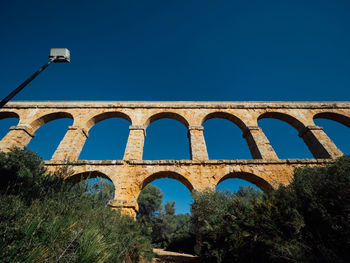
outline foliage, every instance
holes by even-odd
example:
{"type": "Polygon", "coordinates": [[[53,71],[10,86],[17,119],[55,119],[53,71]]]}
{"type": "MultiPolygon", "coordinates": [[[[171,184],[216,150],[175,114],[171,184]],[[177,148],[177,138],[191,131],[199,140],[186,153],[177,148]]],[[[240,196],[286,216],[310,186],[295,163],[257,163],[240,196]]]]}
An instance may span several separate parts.
{"type": "Polygon", "coordinates": [[[53,176],[48,176],[44,168],[44,163],[37,154],[27,150],[14,149],[13,151],[8,153],[0,152],[0,194],[13,195],[19,196],[28,204],[33,200],[51,197],[58,191],[63,190],[63,181],[61,175],[53,176]]]}
{"type": "Polygon", "coordinates": [[[303,235],[305,242],[312,250],[313,262],[322,259],[329,261],[350,262],[350,253],[349,249],[350,245],[350,157],[346,156],[341,158],[335,163],[324,168],[312,168],[300,169],[296,171],[295,179],[292,184],[291,188],[295,194],[297,208],[304,218],[306,227],[303,230],[303,235]]]}
{"type": "Polygon", "coordinates": [[[241,201],[250,203],[249,202],[252,200],[255,200],[260,199],[263,197],[263,193],[260,191],[255,189],[251,186],[246,187],[242,186],[239,186],[239,190],[233,193],[233,196],[240,199],[241,201]]]}
{"type": "Polygon", "coordinates": [[[14,149],[11,153],[0,153],[0,176],[1,180],[0,199],[0,262],[137,262],[142,258],[146,260],[152,257],[150,242],[147,231],[130,217],[124,216],[106,206],[106,201],[110,199],[114,189],[109,183],[80,183],[73,185],[62,180],[62,174],[49,174],[45,171],[42,160],[35,154],[27,150],[14,149]]]}
{"type": "MultiPolygon", "coordinates": [[[[343,157],[331,165],[321,168],[303,168],[296,171],[294,179],[289,186],[280,188],[273,192],[248,201],[240,196],[244,191],[239,194],[212,192],[194,193],[195,202],[192,206],[192,221],[196,230],[197,238],[196,252],[200,255],[203,262],[350,262],[350,191],[350,157],[343,157]]],[[[252,196],[246,193],[244,195],[248,196],[252,196]]]]}
{"type": "Polygon", "coordinates": [[[139,212],[137,216],[137,220],[146,226],[151,228],[153,224],[154,219],[160,212],[162,208],[162,202],[163,194],[159,188],[150,184],[148,184],[142,191],[138,198],[139,212]]]}
{"type": "Polygon", "coordinates": [[[175,207],[175,202],[167,202],[164,207],[161,205],[163,196],[163,194],[159,188],[149,184],[142,191],[138,199],[139,209],[139,213],[137,217],[138,221],[140,222],[150,229],[152,238],[152,242],[155,246],[159,247],[172,249],[173,251],[192,252],[193,250],[195,238],[192,230],[191,229],[191,216],[188,214],[176,214],[175,207]]]}
{"type": "Polygon", "coordinates": [[[247,244],[246,240],[249,233],[245,230],[252,228],[254,224],[252,220],[253,208],[253,204],[247,200],[252,196],[257,196],[260,194],[252,194],[249,192],[255,192],[254,188],[245,189],[241,188],[238,194],[227,192],[208,191],[204,192],[196,192],[193,196],[195,201],[191,207],[192,215],[192,222],[194,226],[197,238],[195,252],[201,256],[203,261],[212,262],[225,262],[238,261],[241,255],[235,252],[238,248],[247,244]]]}

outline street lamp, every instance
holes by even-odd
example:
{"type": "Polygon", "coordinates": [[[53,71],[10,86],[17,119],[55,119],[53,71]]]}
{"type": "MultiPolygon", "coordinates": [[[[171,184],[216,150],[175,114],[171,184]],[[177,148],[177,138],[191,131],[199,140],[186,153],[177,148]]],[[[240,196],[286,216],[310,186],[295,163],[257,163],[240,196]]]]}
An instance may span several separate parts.
{"type": "Polygon", "coordinates": [[[0,102],[0,109],[10,100],[18,93],[29,83],[45,69],[53,62],[58,63],[69,63],[70,61],[70,52],[68,49],[64,48],[51,48],[50,51],[49,61],[44,65],[30,77],[19,86],[0,102]]]}

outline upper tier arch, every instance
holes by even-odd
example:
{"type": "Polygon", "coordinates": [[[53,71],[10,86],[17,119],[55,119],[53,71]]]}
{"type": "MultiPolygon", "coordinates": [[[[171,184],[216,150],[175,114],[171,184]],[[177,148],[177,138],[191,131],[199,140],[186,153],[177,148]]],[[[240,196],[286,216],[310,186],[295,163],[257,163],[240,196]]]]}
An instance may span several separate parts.
{"type": "Polygon", "coordinates": [[[51,121],[64,118],[68,118],[74,120],[73,116],[71,113],[67,112],[59,112],[61,111],[47,114],[41,116],[35,120],[30,124],[31,127],[33,132],[34,132],[42,126],[47,123],[51,121]]]}
{"type": "Polygon", "coordinates": [[[106,112],[98,114],[91,118],[87,121],[86,126],[87,130],[89,130],[96,124],[101,121],[111,118],[121,118],[126,120],[130,122],[130,124],[132,124],[132,120],[131,120],[130,116],[122,112],[116,111],[112,111],[110,112],[106,112]]]}
{"type": "Polygon", "coordinates": [[[157,120],[165,118],[173,119],[178,121],[182,123],[187,129],[189,125],[189,123],[186,118],[179,114],[174,112],[159,112],[161,113],[156,113],[149,117],[144,124],[145,127],[149,126],[151,123],[157,120]]]}
{"type": "Polygon", "coordinates": [[[292,126],[300,132],[305,128],[305,125],[300,121],[296,118],[288,114],[279,112],[265,112],[258,117],[258,121],[259,120],[266,118],[269,118],[278,119],[282,121],[286,122],[292,126]]]}
{"type": "Polygon", "coordinates": [[[331,112],[320,112],[322,113],[318,113],[313,116],[313,119],[318,119],[322,118],[331,120],[336,121],[350,128],[350,117],[346,116],[342,114],[331,112]]]}
{"type": "Polygon", "coordinates": [[[215,112],[213,112],[206,115],[203,119],[201,123],[202,125],[208,120],[216,118],[220,118],[228,120],[232,122],[239,127],[242,131],[243,132],[246,130],[247,126],[244,122],[244,121],[239,118],[236,116],[230,113],[219,111],[215,112]]]}
{"type": "Polygon", "coordinates": [[[17,113],[8,111],[2,111],[4,112],[0,112],[0,121],[1,119],[12,118],[16,118],[20,119],[20,117],[17,113]]]}

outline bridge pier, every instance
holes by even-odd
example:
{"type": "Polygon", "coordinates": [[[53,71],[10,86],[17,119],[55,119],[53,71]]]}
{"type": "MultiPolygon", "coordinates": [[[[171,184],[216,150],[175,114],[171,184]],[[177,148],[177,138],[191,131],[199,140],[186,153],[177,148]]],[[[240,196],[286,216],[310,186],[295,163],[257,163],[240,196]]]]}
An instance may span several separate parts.
{"type": "Polygon", "coordinates": [[[205,141],[203,133],[204,128],[201,126],[189,126],[188,129],[188,137],[190,141],[190,155],[192,160],[209,160],[205,141]]]}
{"type": "Polygon", "coordinates": [[[318,126],[306,126],[304,129],[299,132],[299,137],[301,137],[307,145],[307,146],[315,158],[336,158],[342,156],[343,154],[330,139],[324,132],[322,127],[318,126]]]}
{"type": "Polygon", "coordinates": [[[108,202],[108,206],[115,210],[120,210],[120,213],[123,215],[127,215],[135,219],[138,211],[138,206],[137,201],[133,200],[123,200],[117,199],[119,200],[111,200],[108,202]]]}
{"type": "Polygon", "coordinates": [[[144,141],[146,134],[146,127],[142,126],[138,126],[132,125],[129,128],[129,135],[124,155],[123,160],[142,160],[144,145],[144,141]]]}
{"type": "Polygon", "coordinates": [[[89,136],[87,131],[83,128],[78,127],[74,126],[69,126],[66,134],[60,143],[58,147],[52,157],[52,160],[57,161],[73,161],[78,160],[80,154],[87,138],[89,136]]]}
{"type": "Polygon", "coordinates": [[[32,138],[36,136],[32,129],[30,125],[26,125],[22,124],[24,125],[12,126],[10,130],[0,142],[0,150],[7,152],[11,150],[13,148],[17,147],[22,149],[27,146],[32,138]]]}
{"type": "Polygon", "coordinates": [[[247,126],[246,130],[244,131],[243,136],[246,140],[248,144],[250,151],[252,155],[253,159],[264,159],[277,160],[278,158],[273,148],[265,135],[260,127],[256,126],[247,126]]]}

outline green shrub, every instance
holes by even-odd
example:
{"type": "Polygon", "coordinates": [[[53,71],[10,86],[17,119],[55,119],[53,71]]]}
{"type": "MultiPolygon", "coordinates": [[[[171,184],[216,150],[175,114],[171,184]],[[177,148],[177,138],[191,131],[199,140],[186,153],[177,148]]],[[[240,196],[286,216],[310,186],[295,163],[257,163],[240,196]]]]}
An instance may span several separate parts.
{"type": "Polygon", "coordinates": [[[238,262],[241,255],[238,250],[239,247],[246,246],[249,240],[248,237],[251,234],[246,230],[252,228],[254,221],[252,221],[253,215],[253,205],[243,198],[240,198],[229,192],[224,192],[209,191],[205,192],[198,192],[193,195],[195,201],[191,207],[192,215],[192,222],[196,231],[197,241],[195,249],[196,253],[201,256],[202,261],[211,262],[238,262]]]}
{"type": "Polygon", "coordinates": [[[305,228],[303,228],[303,236],[305,243],[311,250],[309,257],[312,257],[313,262],[317,262],[321,259],[325,261],[342,262],[350,262],[350,166],[350,157],[346,156],[341,158],[336,162],[324,168],[311,168],[299,169],[296,171],[295,178],[290,187],[296,196],[296,205],[299,212],[303,217],[305,222],[305,228]]]}
{"type": "Polygon", "coordinates": [[[107,183],[101,183],[98,187],[90,183],[79,183],[74,185],[63,181],[61,174],[49,174],[45,171],[42,160],[36,155],[27,150],[20,150],[16,149],[7,154],[0,152],[0,176],[1,180],[0,205],[0,262],[137,262],[141,259],[147,260],[153,257],[149,235],[145,228],[129,217],[123,216],[106,206],[106,201],[111,198],[113,187],[107,183]]]}
{"type": "Polygon", "coordinates": [[[273,192],[249,201],[236,194],[213,192],[195,193],[194,198],[195,202],[192,206],[192,219],[197,235],[196,251],[201,257],[203,262],[350,262],[350,157],[342,157],[334,163],[322,168],[305,168],[296,170],[294,179],[289,186],[280,188],[273,192]]]}
{"type": "Polygon", "coordinates": [[[173,251],[186,252],[192,253],[195,242],[194,233],[191,227],[191,216],[188,214],[175,214],[175,202],[168,202],[163,208],[162,203],[163,193],[158,187],[151,185],[147,185],[142,191],[138,199],[139,209],[139,213],[137,217],[137,220],[147,227],[151,232],[153,246],[169,249],[173,251]]]}

